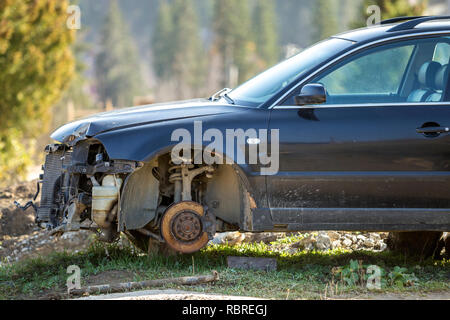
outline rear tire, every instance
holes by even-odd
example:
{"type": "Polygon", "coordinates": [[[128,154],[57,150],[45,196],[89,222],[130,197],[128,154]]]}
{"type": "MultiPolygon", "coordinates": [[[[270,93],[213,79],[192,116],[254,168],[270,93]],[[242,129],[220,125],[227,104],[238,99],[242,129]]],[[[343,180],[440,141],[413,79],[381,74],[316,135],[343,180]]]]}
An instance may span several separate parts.
{"type": "Polygon", "coordinates": [[[438,257],[440,253],[438,249],[439,249],[439,243],[442,236],[443,232],[390,232],[387,241],[388,248],[393,251],[409,256],[420,256],[421,258],[438,257]]]}
{"type": "Polygon", "coordinates": [[[450,232],[447,232],[446,237],[444,239],[445,255],[446,259],[450,259],[450,232]]]}

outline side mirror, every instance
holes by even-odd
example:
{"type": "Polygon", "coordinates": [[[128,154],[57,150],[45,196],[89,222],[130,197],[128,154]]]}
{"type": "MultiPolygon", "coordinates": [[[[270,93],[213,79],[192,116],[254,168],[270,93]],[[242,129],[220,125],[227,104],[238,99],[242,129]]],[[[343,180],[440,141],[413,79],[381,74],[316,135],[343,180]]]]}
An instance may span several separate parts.
{"type": "Polygon", "coordinates": [[[306,84],[302,89],[299,96],[294,96],[295,103],[297,106],[301,106],[313,104],[322,104],[326,102],[326,91],[325,87],[321,84],[306,84]]]}

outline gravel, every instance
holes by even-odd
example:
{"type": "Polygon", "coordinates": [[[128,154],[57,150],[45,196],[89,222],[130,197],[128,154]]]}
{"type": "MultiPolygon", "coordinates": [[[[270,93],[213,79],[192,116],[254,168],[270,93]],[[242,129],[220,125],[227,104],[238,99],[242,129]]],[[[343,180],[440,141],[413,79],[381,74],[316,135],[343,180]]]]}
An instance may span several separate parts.
{"type": "Polygon", "coordinates": [[[256,242],[262,242],[271,245],[274,250],[285,251],[292,253],[305,250],[308,251],[326,251],[332,249],[359,250],[366,250],[379,252],[388,249],[384,239],[387,239],[388,233],[370,233],[348,232],[326,231],[320,231],[309,233],[296,233],[288,235],[295,235],[299,240],[292,243],[287,243],[284,241],[277,241],[287,236],[283,233],[264,233],[254,234],[248,233],[230,232],[218,234],[211,242],[215,244],[226,244],[233,245],[241,243],[256,242]]]}

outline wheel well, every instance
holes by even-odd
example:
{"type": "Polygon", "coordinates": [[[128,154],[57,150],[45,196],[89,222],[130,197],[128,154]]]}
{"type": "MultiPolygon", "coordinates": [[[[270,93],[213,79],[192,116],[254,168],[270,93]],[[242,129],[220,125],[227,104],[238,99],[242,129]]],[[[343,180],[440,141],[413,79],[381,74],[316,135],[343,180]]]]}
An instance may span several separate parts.
{"type": "Polygon", "coordinates": [[[205,193],[203,200],[205,205],[213,212],[216,217],[228,223],[245,230],[251,230],[250,215],[251,217],[251,206],[252,200],[248,192],[246,187],[236,169],[234,165],[218,165],[213,176],[207,183],[205,193]]]}
{"type": "MultiPolygon", "coordinates": [[[[175,186],[171,178],[173,165],[171,161],[171,154],[167,153],[157,157],[130,175],[125,181],[121,199],[121,212],[119,224],[121,230],[142,228],[152,226],[157,227],[161,213],[169,206],[175,202],[175,186]],[[154,194],[159,190],[158,197],[154,194]]],[[[213,165],[214,171],[210,174],[201,174],[193,179],[191,188],[192,200],[206,206],[211,213],[217,218],[217,231],[240,230],[252,230],[251,208],[255,204],[249,193],[245,177],[239,170],[238,166],[230,164],[213,165]]],[[[194,170],[205,165],[197,165],[191,169],[194,170]]]]}

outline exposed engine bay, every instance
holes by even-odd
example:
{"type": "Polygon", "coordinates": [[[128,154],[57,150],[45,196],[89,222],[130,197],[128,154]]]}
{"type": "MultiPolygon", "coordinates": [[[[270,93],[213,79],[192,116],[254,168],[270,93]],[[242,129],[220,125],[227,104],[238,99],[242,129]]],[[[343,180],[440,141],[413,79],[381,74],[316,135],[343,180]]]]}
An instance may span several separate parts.
{"type": "Polygon", "coordinates": [[[172,163],[170,154],[162,155],[147,163],[132,161],[110,159],[102,144],[93,139],[80,141],[72,147],[62,143],[46,146],[46,159],[40,181],[42,185],[40,206],[36,208],[36,222],[54,235],[81,230],[90,230],[96,233],[101,241],[112,242],[117,241],[122,231],[139,248],[146,250],[150,242],[164,244],[177,252],[186,253],[196,252],[205,246],[217,231],[240,230],[241,221],[241,213],[248,205],[244,199],[240,199],[244,193],[232,166],[195,165],[188,163],[177,165],[172,163]]]}

